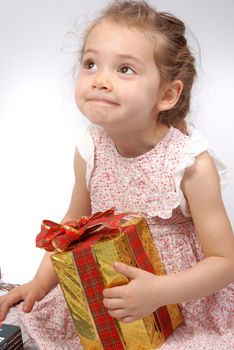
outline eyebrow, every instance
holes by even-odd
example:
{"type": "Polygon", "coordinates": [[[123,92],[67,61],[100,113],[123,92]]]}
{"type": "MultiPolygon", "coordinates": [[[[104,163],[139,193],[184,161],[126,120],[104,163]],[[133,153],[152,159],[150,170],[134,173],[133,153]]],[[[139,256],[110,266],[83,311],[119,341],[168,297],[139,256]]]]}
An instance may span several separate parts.
{"type": "MultiPolygon", "coordinates": [[[[142,65],[145,63],[139,58],[135,56],[133,56],[130,54],[118,54],[116,55],[118,58],[125,59],[130,59],[128,60],[134,61],[139,64],[142,65]]],[[[98,50],[93,49],[89,48],[87,49],[85,49],[85,52],[84,50],[83,55],[90,53],[97,54],[99,53],[98,50]]]]}

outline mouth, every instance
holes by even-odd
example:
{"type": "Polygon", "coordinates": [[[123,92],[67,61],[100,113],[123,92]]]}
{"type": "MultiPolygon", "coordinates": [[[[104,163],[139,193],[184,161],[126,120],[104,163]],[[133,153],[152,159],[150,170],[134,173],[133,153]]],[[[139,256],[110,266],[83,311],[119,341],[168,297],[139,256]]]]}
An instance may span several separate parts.
{"type": "Polygon", "coordinates": [[[119,105],[115,102],[107,99],[97,98],[89,98],[88,97],[87,102],[90,102],[100,105],[118,106],[119,105]]]}

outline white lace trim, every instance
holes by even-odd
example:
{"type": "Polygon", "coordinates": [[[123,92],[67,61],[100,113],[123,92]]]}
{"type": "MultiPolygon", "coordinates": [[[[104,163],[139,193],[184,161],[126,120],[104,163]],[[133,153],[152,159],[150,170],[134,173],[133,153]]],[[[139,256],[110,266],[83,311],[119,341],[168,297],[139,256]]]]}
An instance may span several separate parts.
{"type": "Polygon", "coordinates": [[[220,178],[220,184],[222,188],[229,183],[230,175],[229,171],[225,163],[220,159],[218,157],[209,147],[207,139],[202,136],[191,124],[188,128],[189,136],[190,136],[186,145],[183,156],[178,165],[176,169],[175,176],[175,180],[176,192],[179,200],[181,211],[182,209],[183,214],[187,217],[191,216],[187,201],[181,189],[181,182],[186,168],[190,167],[195,161],[195,157],[202,153],[202,152],[207,151],[211,156],[213,160],[220,178]]]}

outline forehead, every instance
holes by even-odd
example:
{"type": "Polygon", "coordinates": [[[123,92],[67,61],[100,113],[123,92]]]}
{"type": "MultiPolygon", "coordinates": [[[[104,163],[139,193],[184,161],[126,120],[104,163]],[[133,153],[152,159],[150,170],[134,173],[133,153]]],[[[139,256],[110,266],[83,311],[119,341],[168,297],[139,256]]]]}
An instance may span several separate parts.
{"type": "Polygon", "coordinates": [[[134,54],[142,58],[143,60],[148,59],[153,59],[154,51],[154,47],[152,42],[149,36],[142,30],[135,28],[130,28],[126,25],[122,25],[108,21],[102,21],[95,26],[90,32],[87,37],[84,48],[84,52],[91,50],[108,53],[108,52],[112,52],[118,54],[132,55],[134,54]]]}

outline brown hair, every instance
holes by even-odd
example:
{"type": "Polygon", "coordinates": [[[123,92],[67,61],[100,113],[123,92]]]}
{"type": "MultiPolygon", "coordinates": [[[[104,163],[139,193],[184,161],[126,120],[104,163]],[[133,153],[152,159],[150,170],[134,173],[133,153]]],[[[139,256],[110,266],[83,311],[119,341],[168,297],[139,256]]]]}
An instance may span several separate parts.
{"type": "Polygon", "coordinates": [[[160,122],[169,126],[173,126],[186,133],[186,126],[185,119],[190,107],[190,102],[191,90],[196,73],[194,57],[189,50],[185,36],[185,25],[180,19],[166,12],[158,12],[145,1],[131,1],[121,0],[119,1],[113,1],[89,27],[85,34],[83,47],[80,55],[82,55],[88,35],[97,24],[104,20],[109,20],[117,24],[133,27],[141,30],[145,30],[146,34],[149,34],[153,41],[155,48],[155,62],[160,71],[162,81],[169,82],[177,80],[181,80],[183,84],[183,89],[179,99],[174,107],[170,110],[159,112],[158,119],[160,122]]]}

